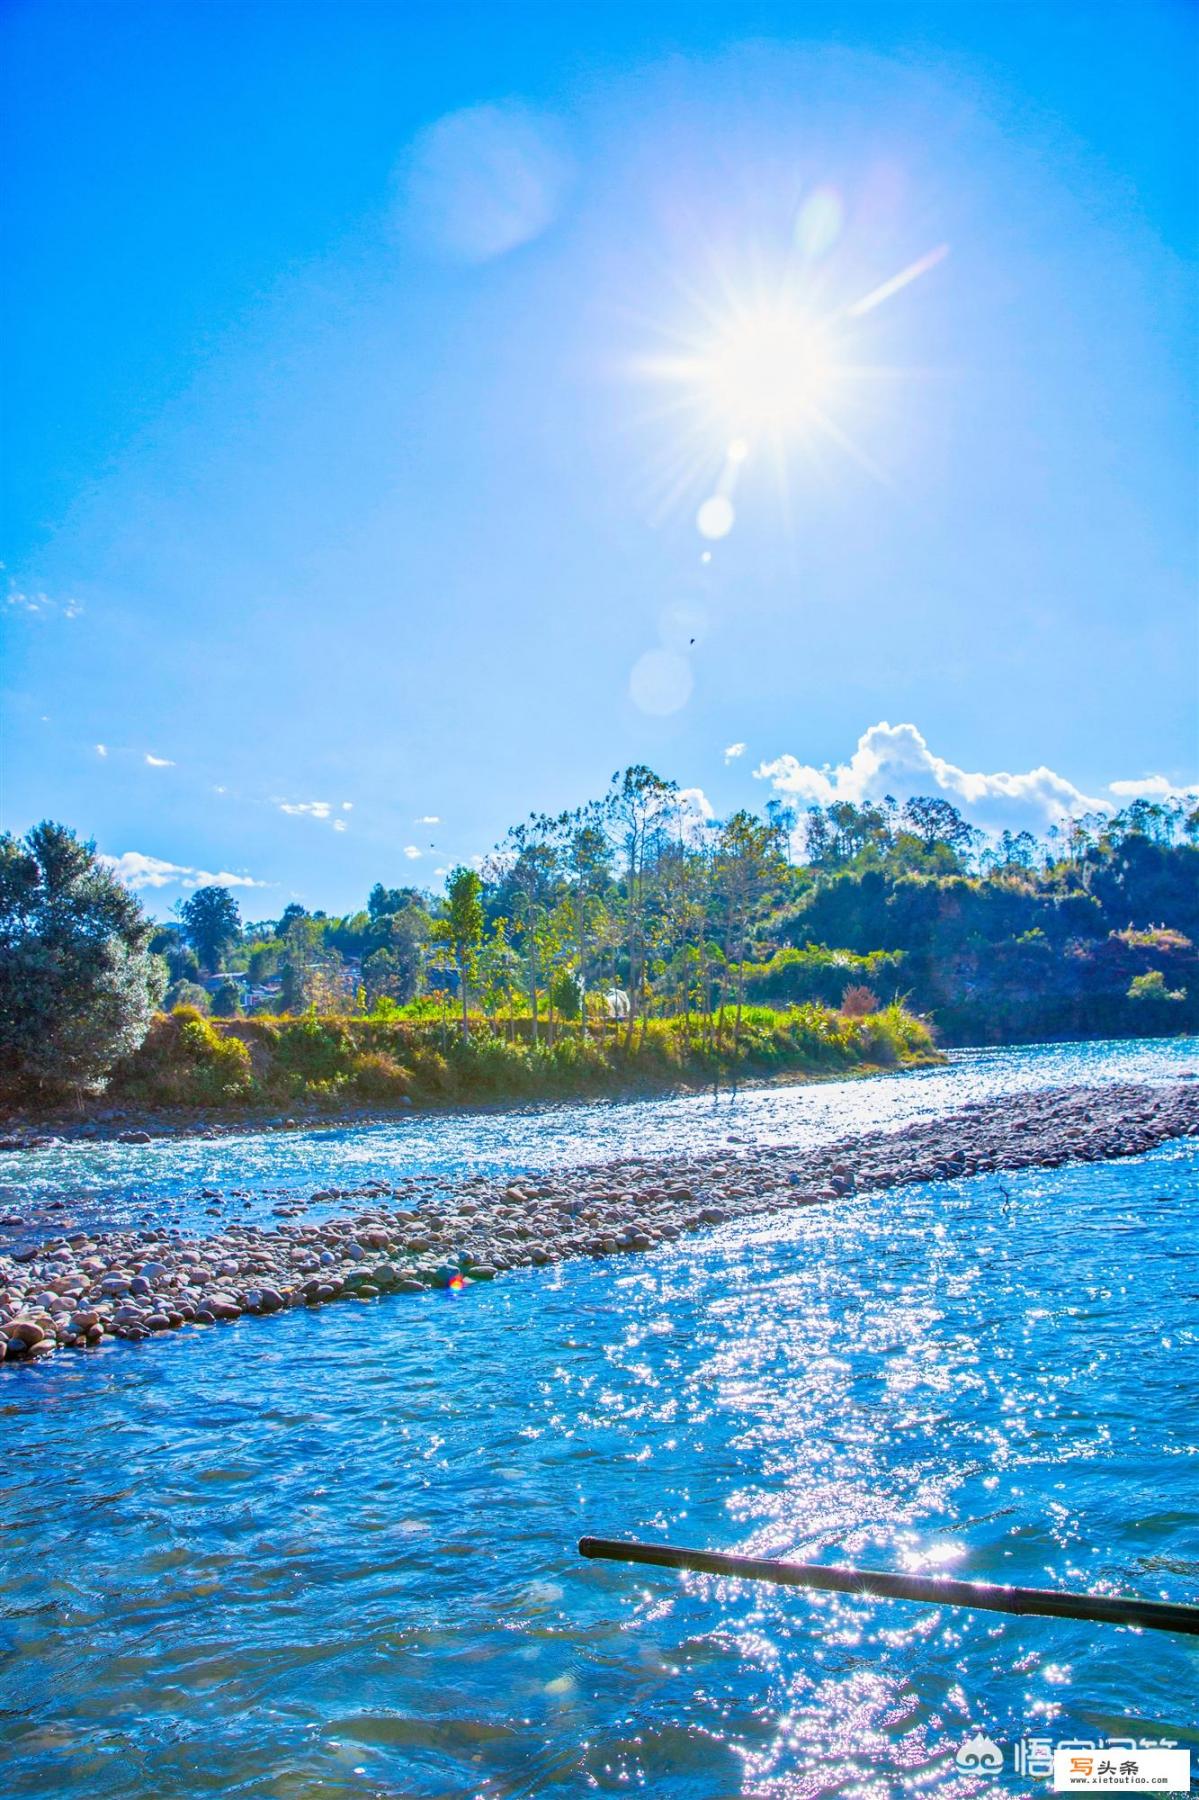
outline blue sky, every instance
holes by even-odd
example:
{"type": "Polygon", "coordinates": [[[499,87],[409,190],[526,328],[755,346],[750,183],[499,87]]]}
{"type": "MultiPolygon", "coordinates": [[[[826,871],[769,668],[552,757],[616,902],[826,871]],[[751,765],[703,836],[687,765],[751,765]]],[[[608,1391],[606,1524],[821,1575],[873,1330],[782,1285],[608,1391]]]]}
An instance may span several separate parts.
{"type": "Polygon", "coordinates": [[[205,873],[242,877],[246,911],[267,916],[295,895],[333,910],[357,905],[374,879],[436,882],[435,871],[488,848],[512,820],[598,793],[617,766],[642,759],[704,793],[717,814],[770,797],[944,790],[989,826],[1047,823],[1060,810],[1196,781],[1194,11],[1188,4],[411,6],[262,5],[10,4],[4,11],[5,464],[0,548],[4,645],[3,825],[64,818],[118,858],[159,912],[205,873]]]}

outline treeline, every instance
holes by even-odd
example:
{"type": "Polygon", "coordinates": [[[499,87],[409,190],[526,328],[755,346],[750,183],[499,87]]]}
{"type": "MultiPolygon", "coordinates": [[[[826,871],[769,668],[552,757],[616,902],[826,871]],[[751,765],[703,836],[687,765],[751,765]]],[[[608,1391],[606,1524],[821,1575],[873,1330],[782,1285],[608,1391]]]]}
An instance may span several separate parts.
{"type": "Polygon", "coordinates": [[[1136,800],[1121,813],[1073,819],[1039,840],[1026,831],[987,840],[942,796],[811,808],[800,818],[780,804],[720,821],[706,817],[693,796],[641,766],[617,776],[605,798],[556,817],[532,815],[477,868],[453,870],[444,897],[377,883],[364,910],[338,918],[290,905],[279,920],[243,924],[226,889],[201,890],[153,941],[171,965],[170,999],[217,1012],[386,1014],[416,1018],[454,1009],[466,1031],[474,1015],[497,1025],[528,1018],[535,1038],[586,1012],[620,1016],[631,1034],[638,1019],[736,1016],[746,1003],[872,1006],[907,996],[950,1043],[1193,1029],[1199,1020],[1199,811],[1194,802],[1136,800]],[[235,978],[211,994],[197,984],[220,968],[235,978]]]}
{"type": "Polygon", "coordinates": [[[619,1042],[626,1056],[648,1041],[649,1027],[678,1021],[683,1061],[739,1061],[748,1008],[826,1007],[842,1020],[868,1017],[900,1002],[928,1016],[947,1043],[1172,1032],[1199,1028],[1199,806],[1138,800],[1117,815],[1076,819],[1039,841],[1026,832],[985,841],[943,797],[813,807],[801,818],[779,803],[716,821],[696,795],[638,765],[617,775],[602,798],[555,816],[533,814],[477,866],[453,869],[442,895],[377,882],[362,910],[340,917],[291,905],[275,920],[243,922],[233,894],[217,885],[192,893],[168,925],[154,925],[89,846],[64,827],[44,823],[22,841],[0,837],[0,1086],[81,1085],[101,1079],[138,1049],[156,1009],[189,1006],[195,1016],[358,1019],[431,1026],[438,1034],[553,1050],[559,1042],[619,1042]]]}

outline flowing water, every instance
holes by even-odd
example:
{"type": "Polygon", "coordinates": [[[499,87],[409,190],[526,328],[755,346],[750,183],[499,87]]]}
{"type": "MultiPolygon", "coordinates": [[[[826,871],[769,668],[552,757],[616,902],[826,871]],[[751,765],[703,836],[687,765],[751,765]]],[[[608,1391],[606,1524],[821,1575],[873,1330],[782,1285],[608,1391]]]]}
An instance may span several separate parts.
{"type": "MultiPolygon", "coordinates": [[[[214,1139],[161,1139],[144,1146],[67,1143],[0,1158],[0,1214],[17,1213],[38,1229],[8,1234],[13,1242],[60,1228],[48,1206],[64,1203],[69,1217],[92,1226],[122,1226],[166,1218],[191,1231],[222,1228],[207,1215],[202,1189],[235,1193],[239,1218],[270,1223],[271,1202],[293,1194],[414,1175],[454,1178],[472,1172],[548,1171],[630,1156],[662,1156],[719,1151],[730,1145],[815,1145],[877,1129],[897,1129],[972,1103],[1036,1088],[1195,1076],[1199,1069],[1199,1038],[1117,1041],[952,1052],[947,1066],[889,1076],[750,1088],[730,1093],[412,1114],[385,1124],[232,1135],[214,1139]]],[[[313,1220],[345,1206],[336,1202],[307,1214],[313,1220]]]]}
{"type": "MultiPolygon", "coordinates": [[[[579,1560],[573,1546],[582,1531],[991,1579],[1199,1600],[1199,1269],[1199,1146],[1191,1141],[1131,1161],[909,1187],[732,1226],[636,1258],[573,1262],[467,1290],[325,1309],[0,1371],[0,1757],[8,1796],[438,1797],[641,1792],[687,1800],[1047,1793],[1047,1783],[1012,1768],[1019,1743],[1035,1768],[1046,1739],[1171,1738],[1199,1752],[1199,1644],[1161,1634],[801,1593],[579,1560]],[[999,1784],[955,1769],[954,1751],[978,1731],[1005,1748],[999,1784]]],[[[438,1135],[459,1164],[515,1155],[529,1168],[555,1159],[554,1118],[594,1157],[707,1134],[811,1139],[844,1104],[857,1128],[1048,1080],[1176,1074],[1197,1065],[1191,1045],[1017,1051],[963,1059],[947,1074],[742,1095],[715,1127],[696,1100],[602,1110],[593,1132],[582,1108],[411,1123],[431,1167],[438,1135]]],[[[97,1149],[59,1152],[96,1202],[119,1203],[120,1159],[97,1149]]],[[[377,1141],[315,1138],[306,1182],[391,1154],[377,1141]]],[[[295,1138],[254,1144],[255,1180],[296,1154],[295,1138]]],[[[146,1151],[128,1149],[126,1187],[147,1191],[146,1151]]],[[[199,1146],[233,1180],[237,1143],[199,1146]]]]}

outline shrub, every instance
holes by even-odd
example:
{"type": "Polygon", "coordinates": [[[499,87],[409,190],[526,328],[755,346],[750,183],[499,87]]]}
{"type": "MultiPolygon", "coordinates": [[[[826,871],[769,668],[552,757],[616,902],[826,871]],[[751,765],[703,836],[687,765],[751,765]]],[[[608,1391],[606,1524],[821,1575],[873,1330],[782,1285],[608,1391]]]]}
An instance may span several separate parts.
{"type": "Polygon", "coordinates": [[[210,997],[205,989],[197,983],[185,979],[177,982],[168,989],[164,1001],[166,1011],[173,1011],[181,1007],[189,1007],[204,1015],[211,1011],[210,997]]]}
{"type": "Polygon", "coordinates": [[[1131,1000],[1142,1002],[1150,1002],[1154,1001],[1180,1003],[1186,1000],[1186,989],[1171,990],[1167,988],[1164,973],[1159,968],[1134,976],[1127,991],[1127,997],[1131,1000]]]}
{"type": "Polygon", "coordinates": [[[411,1083],[410,1073],[392,1056],[383,1050],[358,1054],[351,1083],[355,1093],[364,1099],[382,1102],[398,1100],[407,1096],[411,1083]]]}
{"type": "Polygon", "coordinates": [[[580,998],[577,978],[571,970],[560,969],[555,972],[550,984],[550,1000],[559,1017],[565,1020],[572,1021],[578,1018],[580,1009],[580,998]]]}
{"type": "Polygon", "coordinates": [[[280,1021],[275,1056],[279,1070],[295,1089],[334,1086],[349,1079],[354,1071],[353,1046],[344,1024],[337,1018],[321,1017],[311,1012],[298,1019],[280,1021]]]}
{"type": "Polygon", "coordinates": [[[845,1017],[852,1018],[864,1017],[877,1011],[879,1003],[876,994],[866,985],[850,985],[845,988],[841,998],[840,1011],[845,1017]]]}
{"type": "Polygon", "coordinates": [[[220,1105],[248,1098],[254,1087],[250,1053],[242,1041],[224,1034],[194,1008],[185,1006],[157,1017],[139,1052],[117,1071],[113,1085],[122,1092],[154,1103],[169,1105],[220,1105]]]}

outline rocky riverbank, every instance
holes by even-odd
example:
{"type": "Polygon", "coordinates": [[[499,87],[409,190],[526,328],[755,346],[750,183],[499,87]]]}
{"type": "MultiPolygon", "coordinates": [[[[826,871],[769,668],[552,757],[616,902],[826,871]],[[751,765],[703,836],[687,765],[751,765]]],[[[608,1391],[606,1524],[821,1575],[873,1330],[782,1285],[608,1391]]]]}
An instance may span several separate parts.
{"type": "Polygon", "coordinates": [[[448,1191],[437,1177],[403,1178],[317,1193],[275,1209],[285,1217],[277,1227],[230,1224],[204,1239],[166,1228],[68,1233],[0,1255],[0,1346],[5,1364],[39,1362],[60,1348],[90,1348],[333,1302],[465,1287],[515,1268],[556,1263],[574,1255],[607,1256],[644,1251],[730,1219],[837,1199],[856,1192],[981,1173],[1139,1155],[1172,1138],[1199,1135],[1199,1084],[1173,1083],[1044,1090],[981,1103],[895,1132],[875,1132],[816,1149],[755,1148],[730,1137],[728,1152],[666,1159],[627,1159],[549,1176],[466,1177],[448,1191]],[[317,1224],[303,1221],[307,1206],[357,1203],[317,1224]]]}

